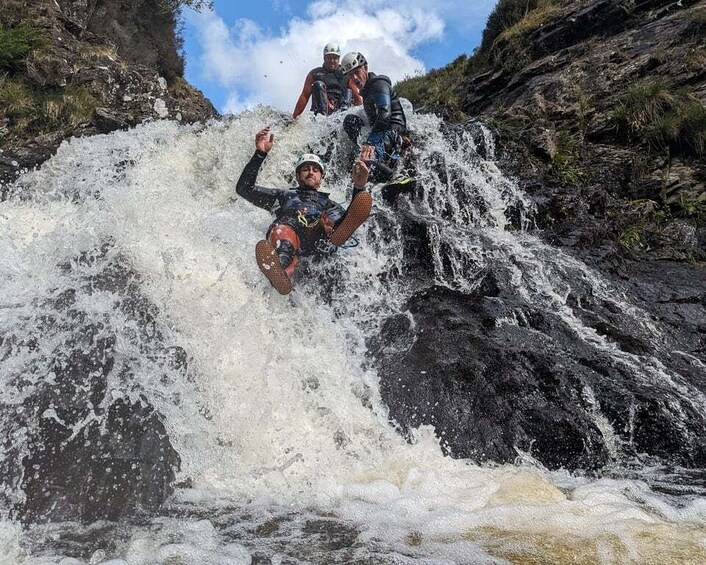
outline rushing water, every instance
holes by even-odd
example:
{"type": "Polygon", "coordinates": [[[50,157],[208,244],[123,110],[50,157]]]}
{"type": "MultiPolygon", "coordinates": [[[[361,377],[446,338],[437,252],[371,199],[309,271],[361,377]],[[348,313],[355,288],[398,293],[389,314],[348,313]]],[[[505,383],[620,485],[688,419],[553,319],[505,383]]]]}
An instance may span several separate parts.
{"type": "MultiPolygon", "coordinates": [[[[411,203],[405,195],[394,209],[381,200],[357,235],[360,244],[308,266],[293,295],[284,298],[271,289],[254,264],[253,249],[272,219],[269,214],[234,196],[235,182],[254,149],[254,133],[272,123],[276,142],[260,174],[259,184],[287,187],[299,152],[327,153],[332,166],[325,187],[339,203],[349,199],[348,165],[352,147],[341,131],[341,118],[315,119],[305,116],[291,125],[271,109],[259,108],[207,126],[187,126],[161,121],[106,136],[70,140],[40,170],[25,174],[9,189],[10,197],[0,205],[0,331],[6,343],[0,362],[5,422],[41,381],[51,378],[51,355],[67,338],[69,322],[47,302],[119,256],[136,275],[140,291],[157,309],[157,324],[162,341],[187,353],[189,372],[165,373],[146,336],[136,330],[109,292],[79,292],[75,299],[89,318],[116,332],[117,361],[127,369],[110,373],[108,397],[146,397],[157,409],[181,461],[177,491],[159,513],[128,522],[56,523],[21,527],[10,515],[9,505],[23,499],[21,488],[6,486],[7,508],[0,526],[0,561],[10,563],[212,564],[218,563],[706,563],[706,499],[696,493],[675,497],[657,493],[639,480],[594,479],[546,470],[521,453],[515,465],[478,466],[444,456],[432,428],[418,429],[411,444],[390,423],[378,393],[377,376],[366,359],[366,339],[376,333],[385,317],[398,311],[417,283],[400,276],[403,258],[397,214],[410,213],[429,221],[436,282],[464,291],[475,288],[478,273],[490,262],[502,267],[518,292],[559,315],[584,339],[605,350],[612,346],[577,320],[565,300],[572,284],[591,285],[594,294],[615,303],[646,328],[650,317],[626,302],[585,266],[523,232],[532,205],[495,164],[492,136],[446,131],[435,117],[412,115],[411,124],[417,135],[417,175],[425,191],[411,203]],[[46,315],[60,319],[31,347],[25,346],[46,315]],[[75,259],[108,243],[108,250],[83,263],[75,259]]],[[[705,410],[702,395],[655,363],[641,371],[645,379],[667,380],[699,411],[705,410]]],[[[27,430],[13,429],[14,454],[5,445],[0,456],[18,458],[26,453],[27,430]]],[[[610,423],[596,410],[596,422],[612,451],[610,423]]],[[[636,358],[615,350],[616,363],[636,364],[636,358]]],[[[61,419],[49,410],[42,417],[61,419]]]]}

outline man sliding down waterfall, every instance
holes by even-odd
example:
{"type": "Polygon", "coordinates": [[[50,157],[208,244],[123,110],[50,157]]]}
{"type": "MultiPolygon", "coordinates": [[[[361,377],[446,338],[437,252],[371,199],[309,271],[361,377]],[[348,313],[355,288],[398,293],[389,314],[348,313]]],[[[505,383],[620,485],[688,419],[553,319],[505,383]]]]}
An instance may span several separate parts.
{"type": "Polygon", "coordinates": [[[359,160],[354,164],[352,174],[354,189],[352,200],[347,210],[329,198],[328,193],[319,191],[325,172],[325,167],[318,155],[304,154],[298,159],[295,170],[298,187],[290,189],[264,188],[255,184],[260,167],[275,143],[269,125],[255,135],[256,152],[245,167],[236,185],[236,193],[257,206],[275,214],[276,219],[268,229],[265,239],[256,244],[256,258],[259,268],[279,293],[285,295],[292,291],[292,280],[299,257],[313,254],[319,241],[327,237],[333,245],[341,246],[367,218],[372,207],[372,198],[365,188],[369,172],[367,165],[359,160]]]}
{"type": "Polygon", "coordinates": [[[411,144],[410,136],[407,129],[405,112],[389,77],[369,72],[366,58],[360,52],[346,53],[341,62],[340,69],[348,77],[349,83],[358,89],[363,100],[364,115],[349,114],[345,117],[343,125],[344,129],[353,142],[357,143],[359,135],[366,122],[372,127],[363,145],[359,159],[368,164],[370,168],[370,175],[373,181],[386,183],[382,190],[383,197],[387,200],[393,200],[400,192],[411,192],[416,186],[415,180],[408,177],[395,177],[395,169],[401,155],[411,144]]]}

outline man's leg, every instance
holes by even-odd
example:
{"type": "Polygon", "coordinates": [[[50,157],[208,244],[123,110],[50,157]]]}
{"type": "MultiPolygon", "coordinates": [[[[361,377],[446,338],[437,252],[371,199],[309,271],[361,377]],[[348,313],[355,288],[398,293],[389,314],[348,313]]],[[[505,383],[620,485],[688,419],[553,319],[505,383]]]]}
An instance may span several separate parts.
{"type": "Polygon", "coordinates": [[[336,111],[342,111],[348,109],[352,104],[352,91],[348,88],[346,88],[341,95],[341,97],[336,106],[336,111]]]}
{"type": "Polygon", "coordinates": [[[294,229],[285,224],[273,224],[270,228],[266,240],[261,240],[256,246],[256,260],[261,271],[280,294],[288,294],[292,289],[291,279],[294,274],[298,261],[298,253],[300,246],[300,240],[294,229]]]}
{"type": "Polygon", "coordinates": [[[372,198],[369,192],[362,190],[354,196],[345,214],[341,220],[330,235],[330,240],[334,245],[339,246],[346,242],[355,231],[368,217],[370,213],[372,205],[372,198]]]}
{"type": "Polygon", "coordinates": [[[326,87],[324,81],[315,81],[312,86],[312,109],[315,114],[319,114],[328,115],[328,101],[326,87]]]}

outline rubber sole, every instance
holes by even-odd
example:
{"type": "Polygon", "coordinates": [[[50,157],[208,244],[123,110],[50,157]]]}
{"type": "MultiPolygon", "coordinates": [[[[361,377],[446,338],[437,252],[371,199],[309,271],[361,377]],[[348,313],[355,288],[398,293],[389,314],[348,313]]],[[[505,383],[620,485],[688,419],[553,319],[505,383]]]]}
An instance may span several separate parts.
{"type": "Polygon", "coordinates": [[[372,206],[372,196],[366,191],[362,191],[357,194],[351,202],[343,219],[330,236],[330,240],[334,245],[339,246],[346,242],[348,239],[356,230],[369,216],[372,206]]]}
{"type": "Polygon", "coordinates": [[[261,240],[256,244],[255,251],[256,260],[259,268],[273,286],[280,294],[285,295],[289,294],[292,290],[292,284],[287,274],[281,264],[278,256],[275,250],[268,240],[261,240]]]}
{"type": "Polygon", "coordinates": [[[383,199],[389,202],[395,200],[396,197],[401,194],[406,193],[413,195],[415,189],[417,184],[416,179],[410,177],[406,177],[388,183],[382,186],[381,193],[383,199]]]}

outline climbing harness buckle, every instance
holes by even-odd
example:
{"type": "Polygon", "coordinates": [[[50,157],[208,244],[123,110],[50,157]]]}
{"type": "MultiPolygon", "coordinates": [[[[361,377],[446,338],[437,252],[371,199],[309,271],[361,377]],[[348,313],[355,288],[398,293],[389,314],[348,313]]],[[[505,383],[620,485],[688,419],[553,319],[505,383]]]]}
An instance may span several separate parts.
{"type": "Polygon", "coordinates": [[[319,223],[321,213],[313,212],[308,212],[307,209],[297,210],[297,222],[306,228],[312,228],[316,227],[319,223]]]}

